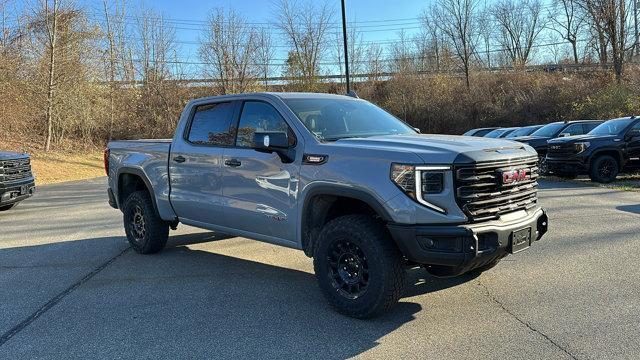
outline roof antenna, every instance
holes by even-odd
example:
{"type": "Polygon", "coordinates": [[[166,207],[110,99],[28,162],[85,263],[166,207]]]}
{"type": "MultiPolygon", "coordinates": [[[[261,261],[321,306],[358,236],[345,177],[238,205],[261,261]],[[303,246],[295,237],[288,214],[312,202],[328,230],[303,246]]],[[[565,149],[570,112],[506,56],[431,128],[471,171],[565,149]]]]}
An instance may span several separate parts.
{"type": "Polygon", "coordinates": [[[359,98],[357,94],[354,90],[349,90],[346,95],[354,98],[359,98]]]}

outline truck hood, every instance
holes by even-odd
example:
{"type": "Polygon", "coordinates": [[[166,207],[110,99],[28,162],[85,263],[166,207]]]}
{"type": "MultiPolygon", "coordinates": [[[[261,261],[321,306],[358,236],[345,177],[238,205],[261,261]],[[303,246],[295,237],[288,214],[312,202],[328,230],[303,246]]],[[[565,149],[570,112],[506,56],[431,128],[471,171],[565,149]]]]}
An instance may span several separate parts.
{"type": "Polygon", "coordinates": [[[28,154],[24,153],[19,153],[3,151],[0,151],[0,160],[13,160],[17,159],[28,158],[28,154]]]}
{"type": "Polygon", "coordinates": [[[608,140],[616,139],[616,135],[592,135],[586,134],[584,135],[577,135],[558,138],[553,139],[549,140],[549,144],[564,144],[573,142],[584,141],[608,140]]]}
{"type": "Polygon", "coordinates": [[[536,155],[535,150],[524,144],[502,139],[449,135],[433,135],[422,134],[418,135],[388,135],[363,138],[352,138],[335,141],[336,145],[374,148],[379,149],[409,151],[419,156],[425,163],[442,164],[450,164],[456,162],[481,161],[516,158],[525,156],[536,155]]]}

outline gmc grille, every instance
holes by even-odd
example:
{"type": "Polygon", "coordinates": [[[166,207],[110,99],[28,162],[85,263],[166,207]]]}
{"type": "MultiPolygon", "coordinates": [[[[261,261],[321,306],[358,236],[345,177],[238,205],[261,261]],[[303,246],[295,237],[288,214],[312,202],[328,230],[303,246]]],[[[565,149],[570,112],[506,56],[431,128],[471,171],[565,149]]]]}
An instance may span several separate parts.
{"type": "Polygon", "coordinates": [[[547,156],[551,158],[561,158],[571,156],[576,154],[575,148],[573,144],[564,144],[562,145],[553,145],[549,146],[547,152],[547,156]]]}
{"type": "Polygon", "coordinates": [[[499,215],[519,210],[531,208],[537,204],[538,157],[528,157],[526,158],[514,159],[507,161],[490,162],[454,165],[454,173],[456,188],[456,201],[472,222],[498,218],[499,215]],[[506,171],[525,169],[526,175],[525,179],[502,185],[502,173],[506,171]]]}
{"type": "Polygon", "coordinates": [[[30,161],[29,159],[17,159],[15,160],[0,160],[0,181],[16,181],[24,179],[31,178],[32,176],[30,161]]]}

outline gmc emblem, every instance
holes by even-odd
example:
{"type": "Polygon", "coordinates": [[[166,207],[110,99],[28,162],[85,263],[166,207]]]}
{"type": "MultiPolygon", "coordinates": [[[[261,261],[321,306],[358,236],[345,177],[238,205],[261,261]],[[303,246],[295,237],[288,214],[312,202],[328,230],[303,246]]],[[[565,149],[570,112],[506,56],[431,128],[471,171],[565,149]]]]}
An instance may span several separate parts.
{"type": "Polygon", "coordinates": [[[520,182],[526,180],[530,178],[530,173],[528,173],[530,169],[513,169],[515,170],[502,171],[502,184],[505,185],[520,182]]]}

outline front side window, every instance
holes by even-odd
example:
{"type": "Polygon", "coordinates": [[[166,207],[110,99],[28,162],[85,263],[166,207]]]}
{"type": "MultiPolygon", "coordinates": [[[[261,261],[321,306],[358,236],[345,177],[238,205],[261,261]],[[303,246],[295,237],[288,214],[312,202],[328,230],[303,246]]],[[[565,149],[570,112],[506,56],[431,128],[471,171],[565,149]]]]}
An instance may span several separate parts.
{"type": "Polygon", "coordinates": [[[234,136],[230,129],[231,121],[233,120],[234,106],[232,103],[216,103],[197,106],[190,127],[188,137],[188,141],[195,144],[217,146],[227,146],[232,145],[234,136]]]}
{"type": "Polygon", "coordinates": [[[366,101],[353,99],[325,98],[313,98],[309,99],[286,99],[285,102],[306,127],[311,132],[319,139],[325,141],[334,141],[345,138],[364,137],[384,135],[416,134],[416,131],[392,115],[380,108],[366,101]]]}
{"type": "Polygon", "coordinates": [[[254,136],[255,132],[284,132],[289,135],[290,146],[295,139],[286,122],[272,105],[263,102],[251,101],[244,102],[244,104],[238,126],[236,142],[236,146],[254,148],[254,136]]]}

